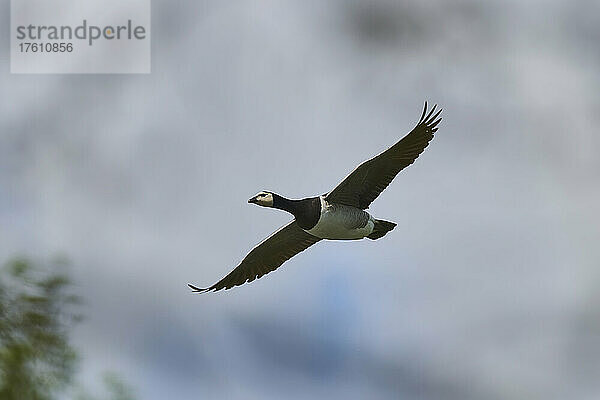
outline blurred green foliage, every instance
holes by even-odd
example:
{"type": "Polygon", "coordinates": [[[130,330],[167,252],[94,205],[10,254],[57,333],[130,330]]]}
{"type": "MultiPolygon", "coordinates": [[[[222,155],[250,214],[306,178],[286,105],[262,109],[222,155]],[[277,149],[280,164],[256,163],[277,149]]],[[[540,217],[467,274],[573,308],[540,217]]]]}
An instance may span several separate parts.
{"type": "MultiPolygon", "coordinates": [[[[0,269],[0,400],[53,400],[72,389],[78,361],[77,351],[69,343],[69,332],[83,317],[77,312],[82,298],[71,293],[71,282],[61,261],[53,262],[51,271],[32,267],[32,263],[24,259],[19,259],[10,262],[0,269]]],[[[132,390],[114,374],[107,374],[104,379],[104,384],[110,400],[134,400],[132,390]]],[[[96,399],[80,389],[80,394],[74,397],[81,399],[96,399]]]]}
{"type": "Polygon", "coordinates": [[[46,276],[38,274],[26,260],[16,260],[7,264],[0,272],[0,400],[49,400],[55,398],[56,393],[66,388],[71,382],[77,358],[76,353],[69,343],[68,334],[73,324],[80,320],[80,315],[74,312],[74,307],[80,303],[79,297],[68,293],[70,281],[66,275],[59,273],[46,276]]]}

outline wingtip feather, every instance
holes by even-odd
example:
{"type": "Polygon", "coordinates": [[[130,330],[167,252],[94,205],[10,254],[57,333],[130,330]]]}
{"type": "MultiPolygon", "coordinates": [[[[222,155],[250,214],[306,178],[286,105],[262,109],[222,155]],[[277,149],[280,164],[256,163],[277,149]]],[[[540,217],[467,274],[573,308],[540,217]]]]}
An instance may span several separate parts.
{"type": "Polygon", "coordinates": [[[194,293],[198,293],[200,294],[209,292],[212,289],[210,288],[200,288],[191,284],[188,284],[188,286],[192,291],[194,293]]]}
{"type": "Polygon", "coordinates": [[[427,101],[425,101],[425,106],[422,113],[421,117],[417,126],[422,124],[426,125],[431,129],[433,129],[441,122],[442,118],[438,118],[443,110],[442,107],[438,109],[438,105],[436,103],[429,111],[427,101]]]}
{"type": "Polygon", "coordinates": [[[424,120],[425,122],[429,121],[429,120],[431,116],[435,111],[437,108],[437,104],[435,104],[432,109],[431,109],[427,115],[424,120]]]}
{"type": "Polygon", "coordinates": [[[423,111],[421,117],[419,121],[419,124],[422,123],[427,111],[427,101],[425,101],[423,111]]]}
{"type": "Polygon", "coordinates": [[[436,114],[435,112],[435,114],[432,117],[428,119],[428,122],[431,123],[436,120],[441,113],[442,111],[441,107],[436,114]]]}

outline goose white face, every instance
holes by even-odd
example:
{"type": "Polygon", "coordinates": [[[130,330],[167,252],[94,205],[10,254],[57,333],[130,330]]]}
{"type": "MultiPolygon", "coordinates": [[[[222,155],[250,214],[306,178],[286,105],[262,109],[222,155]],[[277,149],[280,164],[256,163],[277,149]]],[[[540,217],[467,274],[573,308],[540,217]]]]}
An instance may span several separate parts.
{"type": "Polygon", "coordinates": [[[268,192],[262,191],[247,201],[250,203],[253,203],[261,206],[268,207],[273,207],[273,194],[268,192]]]}

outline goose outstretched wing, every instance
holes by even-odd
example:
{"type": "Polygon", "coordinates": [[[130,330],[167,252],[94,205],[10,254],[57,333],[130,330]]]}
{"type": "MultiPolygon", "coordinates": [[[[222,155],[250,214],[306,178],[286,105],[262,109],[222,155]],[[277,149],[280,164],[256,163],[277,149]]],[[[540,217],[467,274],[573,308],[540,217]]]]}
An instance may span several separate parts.
{"type": "Polygon", "coordinates": [[[375,157],[362,163],[351,173],[334,189],[326,195],[326,201],[333,203],[337,203],[364,209],[368,208],[370,204],[391,182],[400,171],[413,163],[428,145],[437,130],[437,126],[442,119],[438,117],[442,110],[434,114],[437,104],[427,113],[427,101],[420,120],[413,130],[393,146],[375,157]]]}
{"type": "Polygon", "coordinates": [[[222,289],[228,289],[254,280],[278,268],[287,260],[306,249],[317,242],[322,239],[309,234],[299,227],[295,220],[281,228],[259,244],[252,250],[248,254],[237,267],[222,279],[213,285],[207,288],[200,288],[190,284],[188,285],[194,292],[201,293],[212,291],[218,291],[222,289]]]}

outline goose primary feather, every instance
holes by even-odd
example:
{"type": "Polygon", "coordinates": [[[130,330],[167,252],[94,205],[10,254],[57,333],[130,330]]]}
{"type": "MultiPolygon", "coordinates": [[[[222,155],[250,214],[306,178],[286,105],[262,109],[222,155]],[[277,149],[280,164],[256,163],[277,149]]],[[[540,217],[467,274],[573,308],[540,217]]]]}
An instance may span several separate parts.
{"type": "Polygon", "coordinates": [[[189,287],[195,292],[201,293],[225,289],[251,282],[276,269],[287,260],[323,239],[338,240],[379,239],[396,226],[393,222],[376,219],[365,211],[401,170],[412,164],[428,145],[433,138],[441,119],[441,109],[436,112],[437,104],[429,112],[426,101],[419,121],[412,131],[391,147],[373,158],[361,164],[330,192],[324,195],[298,200],[292,200],[271,192],[262,191],[247,201],[261,206],[281,209],[292,214],[295,218],[252,249],[239,265],[218,282],[207,288],[200,288],[190,284],[189,287]]]}

